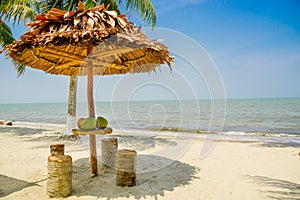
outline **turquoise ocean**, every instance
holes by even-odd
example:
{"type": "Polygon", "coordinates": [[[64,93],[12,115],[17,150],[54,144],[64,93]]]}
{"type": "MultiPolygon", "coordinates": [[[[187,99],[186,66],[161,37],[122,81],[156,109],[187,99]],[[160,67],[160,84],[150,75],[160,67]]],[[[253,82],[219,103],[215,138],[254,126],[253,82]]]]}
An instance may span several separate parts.
{"type": "MultiPolygon", "coordinates": [[[[282,98],[278,99],[238,99],[216,100],[152,101],[105,102],[95,102],[97,116],[103,116],[108,119],[110,127],[117,131],[121,131],[126,133],[137,132],[144,134],[154,135],[154,134],[175,136],[179,134],[185,137],[214,138],[216,139],[242,141],[261,141],[289,145],[300,145],[300,98],[282,98]]],[[[10,120],[19,125],[26,125],[43,126],[48,125],[60,127],[64,127],[66,123],[67,111],[67,103],[25,103],[23,104],[0,104],[0,120],[10,120]]],[[[83,117],[87,117],[87,104],[80,101],[77,105],[77,118],[83,117]]],[[[5,130],[0,127],[0,132],[5,130]]]]}

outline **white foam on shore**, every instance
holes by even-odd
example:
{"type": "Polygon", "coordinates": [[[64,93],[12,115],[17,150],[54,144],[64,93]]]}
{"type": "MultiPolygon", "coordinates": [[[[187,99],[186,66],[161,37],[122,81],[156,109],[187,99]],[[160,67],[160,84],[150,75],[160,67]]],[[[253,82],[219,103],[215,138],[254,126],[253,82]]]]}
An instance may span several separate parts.
{"type": "Polygon", "coordinates": [[[41,128],[58,129],[64,128],[67,126],[65,125],[58,124],[44,123],[40,123],[26,122],[14,121],[13,124],[13,126],[21,127],[34,128],[41,128]]]}
{"type": "Polygon", "coordinates": [[[253,142],[268,142],[284,144],[300,145],[300,135],[292,134],[281,134],[271,133],[249,132],[239,132],[231,131],[227,132],[223,131],[224,132],[207,133],[203,134],[187,132],[183,132],[161,131],[148,130],[140,129],[114,129],[114,131],[123,133],[127,135],[137,136],[140,135],[144,135],[145,137],[149,136],[159,136],[175,138],[187,138],[194,139],[192,138],[203,139],[208,139],[206,138],[217,140],[215,141],[221,140],[230,141],[253,142]]]}
{"type": "MultiPolygon", "coordinates": [[[[114,133],[119,133],[132,136],[146,136],[144,137],[158,136],[176,138],[185,138],[194,139],[192,138],[204,139],[208,138],[216,140],[237,141],[260,142],[272,142],[284,144],[300,145],[300,135],[294,134],[288,134],[284,133],[280,134],[272,133],[248,132],[236,131],[227,131],[207,133],[203,134],[199,133],[185,132],[160,131],[156,130],[135,129],[125,128],[117,128],[111,127],[114,129],[114,133]]],[[[31,128],[35,129],[39,128],[52,129],[56,131],[64,131],[66,126],[62,124],[40,123],[27,122],[13,121],[13,127],[26,128],[31,128]]]]}

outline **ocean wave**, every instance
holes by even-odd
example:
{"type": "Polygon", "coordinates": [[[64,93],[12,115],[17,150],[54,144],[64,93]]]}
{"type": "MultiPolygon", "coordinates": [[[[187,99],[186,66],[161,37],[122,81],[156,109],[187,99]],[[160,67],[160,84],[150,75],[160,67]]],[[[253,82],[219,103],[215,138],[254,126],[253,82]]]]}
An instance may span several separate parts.
{"type": "Polygon", "coordinates": [[[207,134],[216,134],[219,132],[213,131],[204,130],[196,129],[197,130],[190,129],[186,129],[171,127],[164,127],[160,128],[151,128],[152,131],[160,131],[165,132],[163,131],[174,132],[190,133],[207,134]]]}
{"type": "Polygon", "coordinates": [[[290,116],[290,118],[295,119],[300,119],[300,115],[292,115],[294,116],[290,116]]]}
{"type": "Polygon", "coordinates": [[[191,139],[195,138],[204,139],[212,139],[216,141],[227,141],[248,142],[264,142],[269,143],[280,144],[290,146],[288,145],[296,146],[300,146],[300,134],[284,134],[268,133],[254,132],[232,131],[213,131],[199,130],[195,131],[191,130],[183,130],[179,128],[169,127],[165,127],[161,128],[152,128],[151,130],[125,129],[122,131],[125,133],[134,136],[137,134],[141,134],[145,136],[166,136],[174,138],[182,138],[182,137],[191,139]]]}
{"type": "Polygon", "coordinates": [[[300,139],[300,134],[292,133],[275,133],[259,132],[255,132],[235,131],[215,131],[211,130],[191,129],[187,129],[171,127],[164,127],[160,128],[151,128],[152,131],[167,132],[173,132],[177,133],[179,132],[183,133],[200,134],[216,134],[234,136],[246,136],[265,137],[299,137],[300,139]]]}
{"type": "Polygon", "coordinates": [[[66,126],[67,125],[58,124],[50,123],[46,123],[40,122],[42,123],[31,122],[17,121],[13,121],[13,125],[15,125],[21,127],[36,127],[37,129],[37,127],[41,128],[39,127],[54,128],[65,128],[66,126]]]}
{"type": "MultiPolygon", "coordinates": [[[[139,128],[125,127],[121,127],[115,126],[111,123],[114,133],[123,133],[134,136],[141,135],[146,137],[159,136],[165,136],[177,138],[177,137],[192,138],[200,138],[202,139],[209,138],[217,140],[239,141],[268,142],[273,142],[282,144],[293,145],[300,145],[300,134],[280,133],[251,132],[241,131],[219,131],[209,130],[181,128],[168,126],[164,127],[139,128]]],[[[47,123],[25,122],[23,121],[14,121],[12,125],[21,128],[31,128],[35,129],[44,128],[57,131],[64,131],[66,125],[63,124],[47,123]]]]}

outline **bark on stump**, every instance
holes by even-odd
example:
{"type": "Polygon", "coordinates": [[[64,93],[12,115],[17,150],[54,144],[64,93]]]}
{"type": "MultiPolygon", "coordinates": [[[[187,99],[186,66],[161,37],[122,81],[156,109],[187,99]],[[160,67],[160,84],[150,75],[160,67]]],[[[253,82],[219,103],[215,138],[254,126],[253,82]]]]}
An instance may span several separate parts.
{"type": "Polygon", "coordinates": [[[118,151],[116,157],[116,185],[121,186],[132,186],[136,185],[136,168],[137,154],[135,150],[130,150],[124,149],[118,151]]]}
{"type": "Polygon", "coordinates": [[[64,154],[64,146],[66,145],[62,144],[53,144],[55,145],[50,145],[50,152],[51,156],[65,155],[64,154]]]}
{"type": "Polygon", "coordinates": [[[47,195],[51,197],[59,198],[62,197],[66,197],[71,193],[72,187],[72,157],[68,155],[60,155],[56,156],[49,156],[48,158],[48,162],[47,189],[47,195]]]}
{"type": "Polygon", "coordinates": [[[116,154],[118,150],[118,138],[108,138],[106,139],[102,139],[101,142],[102,161],[102,164],[107,167],[114,169],[116,168],[116,154]]]}

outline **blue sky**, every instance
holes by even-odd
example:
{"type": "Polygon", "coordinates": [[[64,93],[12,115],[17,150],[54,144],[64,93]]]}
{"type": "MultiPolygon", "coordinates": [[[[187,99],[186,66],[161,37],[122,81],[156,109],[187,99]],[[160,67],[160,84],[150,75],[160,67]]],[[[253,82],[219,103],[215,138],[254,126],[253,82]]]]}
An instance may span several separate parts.
{"type": "MultiPolygon", "coordinates": [[[[165,28],[179,32],[199,44],[210,57],[215,64],[223,81],[227,98],[255,98],[300,97],[300,13],[300,0],[275,0],[269,1],[247,0],[166,0],[162,1],[152,0],[157,13],[157,27],[165,28]]],[[[68,77],[48,75],[40,71],[28,68],[23,76],[17,79],[12,63],[1,54],[0,59],[0,83],[2,87],[0,103],[27,102],[66,102],[68,94],[68,77]]],[[[189,80],[189,84],[196,93],[195,98],[210,98],[210,92],[205,90],[205,76],[201,81],[185,70],[189,70],[188,63],[180,59],[180,55],[176,55],[174,70],[175,69],[184,74],[185,80],[189,80]]],[[[116,83],[120,80],[120,76],[96,78],[95,101],[110,100],[112,95],[111,91],[117,88],[116,83]]],[[[180,90],[181,85],[175,73],[173,77],[167,70],[164,70],[159,74],[125,76],[132,81],[141,84],[139,80],[146,78],[154,81],[168,79],[171,87],[175,88],[177,84],[180,90]]],[[[138,99],[169,99],[168,92],[161,91],[155,87],[145,87],[145,92],[135,93],[138,99]]],[[[84,100],[86,83],[83,77],[79,81],[79,100],[84,100]]],[[[26,30],[21,25],[13,29],[16,38],[26,30]]],[[[179,98],[186,96],[191,99],[195,96],[186,93],[183,87],[178,93],[179,98]]],[[[129,17],[139,25],[147,25],[137,21],[133,15],[129,17]]],[[[188,52],[192,55],[198,56],[195,52],[188,52]]],[[[165,35],[163,39],[167,39],[168,35],[165,35]]]]}

